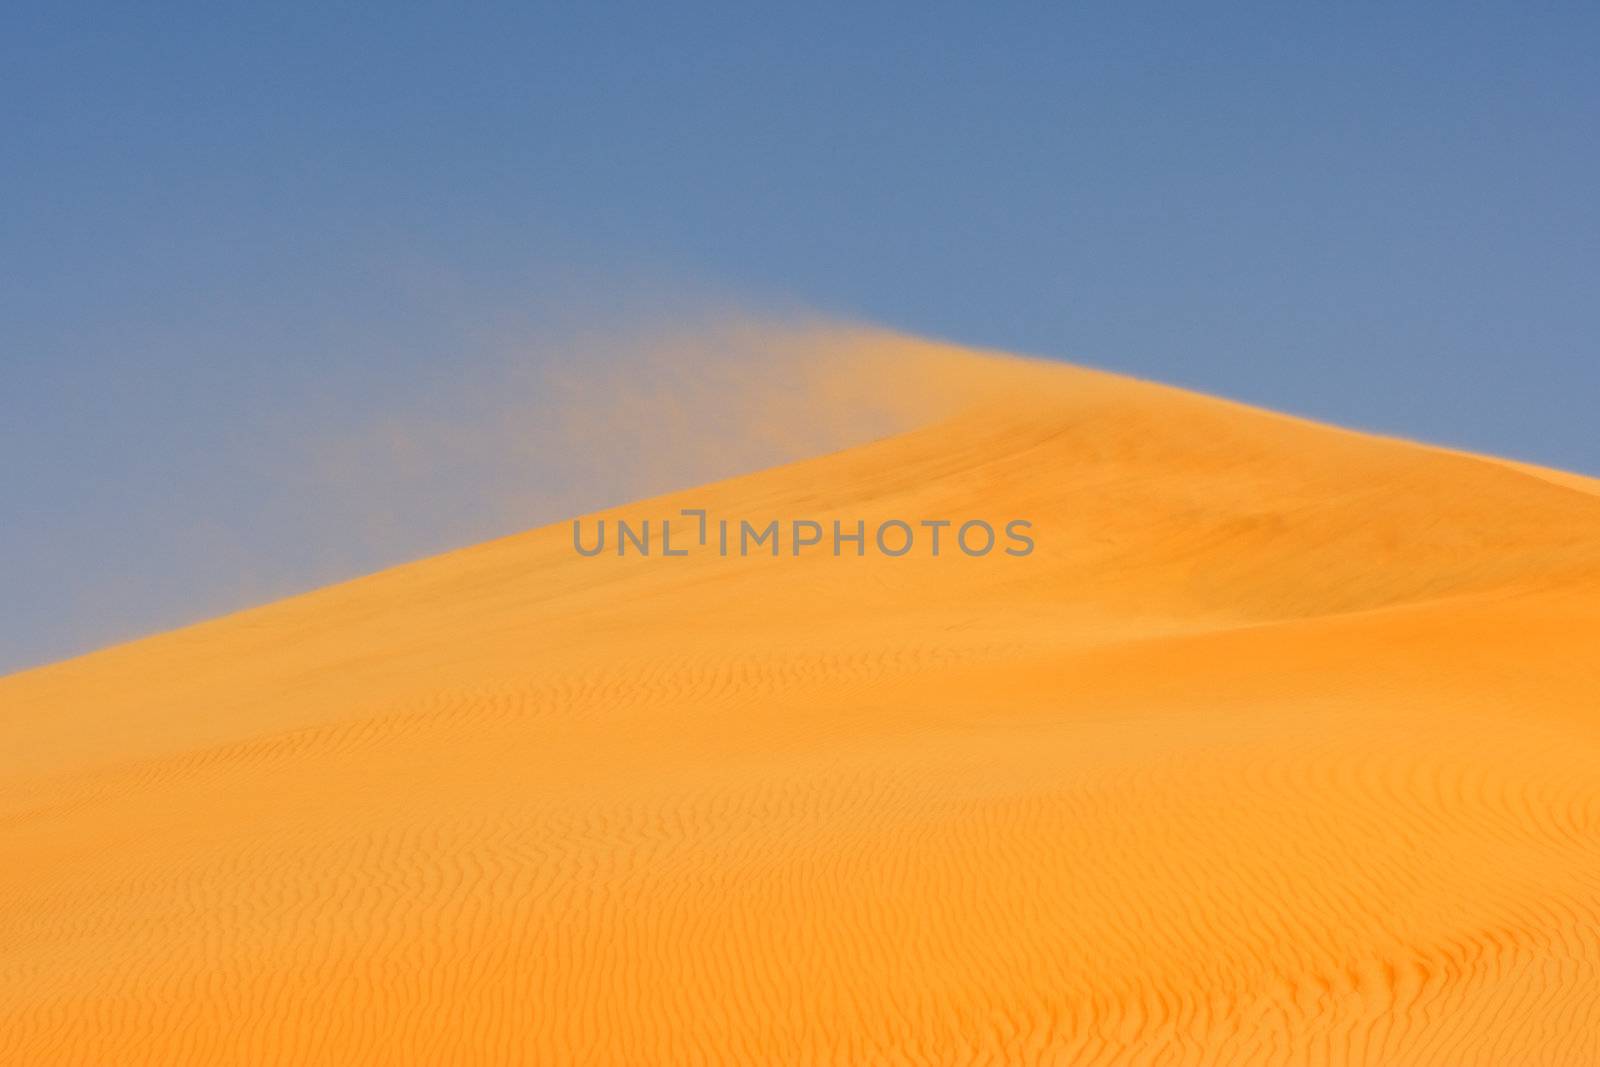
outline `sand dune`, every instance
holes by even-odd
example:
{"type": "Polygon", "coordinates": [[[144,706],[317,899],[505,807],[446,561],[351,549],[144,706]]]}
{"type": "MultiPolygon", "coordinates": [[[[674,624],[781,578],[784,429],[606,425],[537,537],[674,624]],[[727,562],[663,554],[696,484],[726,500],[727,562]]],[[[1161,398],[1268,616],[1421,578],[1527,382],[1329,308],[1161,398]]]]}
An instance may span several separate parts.
{"type": "Polygon", "coordinates": [[[689,508],[750,520],[1030,519],[1031,555],[795,555],[578,556],[565,522],[0,681],[0,1062],[8,1064],[1291,1064],[1600,1064],[1600,496],[1587,479],[1352,433],[1110,375],[865,334],[836,339],[838,364],[919,408],[920,428],[869,444],[586,518],[653,518],[689,508]]]}

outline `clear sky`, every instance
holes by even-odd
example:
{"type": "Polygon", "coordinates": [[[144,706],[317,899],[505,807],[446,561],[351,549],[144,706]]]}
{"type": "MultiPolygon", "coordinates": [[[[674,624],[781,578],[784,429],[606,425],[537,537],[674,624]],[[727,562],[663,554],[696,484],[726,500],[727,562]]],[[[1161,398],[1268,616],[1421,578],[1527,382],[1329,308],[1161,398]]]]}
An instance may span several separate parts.
{"type": "Polygon", "coordinates": [[[1600,474],[1600,8],[1588,3],[1117,4],[1093,4],[257,4],[8,4],[0,18],[0,597],[0,670],[20,667],[406,558],[550,515],[482,514],[467,525],[403,526],[363,551],[278,459],[338,420],[427,407],[511,335],[548,336],[549,319],[647,319],[689,301],[807,308],[971,343],[1077,360],[1348,424],[1600,474]]]}

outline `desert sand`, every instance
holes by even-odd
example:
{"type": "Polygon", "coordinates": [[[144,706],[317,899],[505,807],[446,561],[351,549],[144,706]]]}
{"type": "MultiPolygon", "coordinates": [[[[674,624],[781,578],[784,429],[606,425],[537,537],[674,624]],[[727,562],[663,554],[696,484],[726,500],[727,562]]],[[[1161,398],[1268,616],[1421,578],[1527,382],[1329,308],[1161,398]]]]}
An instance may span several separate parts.
{"type": "Polygon", "coordinates": [[[729,517],[1031,519],[1037,549],[1027,556],[578,556],[567,521],[0,680],[0,1064],[456,1064],[1582,1065],[1600,1064],[1600,487],[1589,479],[1324,426],[1107,374],[861,331],[831,342],[836,372],[881,381],[918,423],[874,442],[608,511],[612,519],[698,508],[729,517]]]}

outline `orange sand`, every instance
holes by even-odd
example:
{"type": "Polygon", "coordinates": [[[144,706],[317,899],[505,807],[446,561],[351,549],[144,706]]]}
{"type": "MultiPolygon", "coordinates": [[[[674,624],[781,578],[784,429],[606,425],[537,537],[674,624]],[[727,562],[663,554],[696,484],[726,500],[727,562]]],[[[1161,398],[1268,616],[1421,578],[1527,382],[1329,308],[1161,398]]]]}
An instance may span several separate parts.
{"type": "Polygon", "coordinates": [[[1038,547],[1031,557],[578,558],[565,522],[0,681],[0,1064],[59,1064],[1096,1064],[1599,1064],[1600,1049],[1600,489],[1582,478],[1366,436],[1107,375],[863,334],[838,341],[844,364],[923,406],[924,429],[617,511],[652,518],[687,505],[734,518],[1029,517],[1038,547]]]}

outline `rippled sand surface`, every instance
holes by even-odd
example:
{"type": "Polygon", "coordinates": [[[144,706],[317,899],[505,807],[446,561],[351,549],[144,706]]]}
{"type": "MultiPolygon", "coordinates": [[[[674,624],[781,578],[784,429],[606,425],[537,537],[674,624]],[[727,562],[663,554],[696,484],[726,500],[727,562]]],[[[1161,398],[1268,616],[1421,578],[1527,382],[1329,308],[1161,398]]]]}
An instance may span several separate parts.
{"type": "Polygon", "coordinates": [[[926,402],[921,427],[870,444],[619,509],[604,518],[657,519],[686,507],[737,520],[1030,519],[1031,556],[833,554],[581,558],[565,522],[0,681],[0,1064],[535,1064],[1574,1065],[1600,1064],[1600,494],[1590,480],[1341,431],[1110,375],[869,336],[840,364],[926,402]]]}

